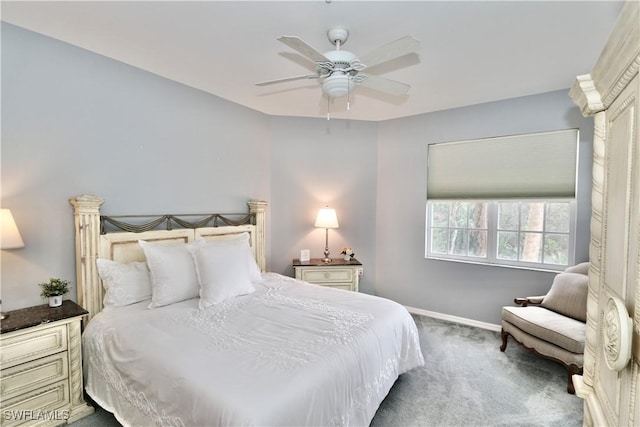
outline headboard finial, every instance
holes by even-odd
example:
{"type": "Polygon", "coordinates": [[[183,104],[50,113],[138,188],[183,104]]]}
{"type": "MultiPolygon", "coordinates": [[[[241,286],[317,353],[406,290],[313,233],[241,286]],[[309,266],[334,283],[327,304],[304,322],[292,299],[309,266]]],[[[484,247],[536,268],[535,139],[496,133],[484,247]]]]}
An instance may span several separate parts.
{"type": "Polygon", "coordinates": [[[74,210],[76,214],[81,213],[93,213],[97,212],[104,201],[104,199],[97,196],[91,195],[83,195],[69,199],[69,202],[74,206],[74,210]]]}

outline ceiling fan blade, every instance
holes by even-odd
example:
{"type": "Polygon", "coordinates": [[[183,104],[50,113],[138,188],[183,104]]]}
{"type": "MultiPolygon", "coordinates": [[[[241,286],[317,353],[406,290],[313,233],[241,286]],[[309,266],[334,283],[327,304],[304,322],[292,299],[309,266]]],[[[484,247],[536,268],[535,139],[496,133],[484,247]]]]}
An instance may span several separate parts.
{"type": "Polygon", "coordinates": [[[289,77],[267,81],[259,82],[255,84],[258,86],[263,86],[280,83],[298,80],[305,79],[313,79],[322,77],[318,74],[308,74],[310,75],[305,75],[289,77]]]}
{"type": "Polygon", "coordinates": [[[360,73],[356,76],[360,77],[356,81],[357,84],[382,92],[397,96],[405,95],[410,88],[410,85],[385,78],[377,76],[360,73]]]}
{"type": "Polygon", "coordinates": [[[419,48],[420,42],[412,36],[406,36],[399,39],[379,47],[364,55],[359,57],[361,63],[367,67],[371,67],[405,55],[414,52],[419,48]]]}
{"type": "Polygon", "coordinates": [[[277,39],[291,48],[295,50],[307,58],[315,62],[332,62],[322,54],[298,37],[294,36],[283,36],[277,39]]]}

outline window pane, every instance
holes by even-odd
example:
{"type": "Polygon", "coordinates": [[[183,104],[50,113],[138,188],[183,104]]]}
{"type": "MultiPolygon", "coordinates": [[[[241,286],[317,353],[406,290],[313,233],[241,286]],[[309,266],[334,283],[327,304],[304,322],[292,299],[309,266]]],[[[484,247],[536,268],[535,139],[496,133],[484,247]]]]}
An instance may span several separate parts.
{"type": "Polygon", "coordinates": [[[487,258],[487,231],[473,230],[469,230],[469,256],[487,258]]]}
{"type": "Polygon", "coordinates": [[[544,262],[549,264],[568,265],[569,236],[564,234],[549,234],[545,236],[544,255],[544,262]]]}
{"type": "Polygon", "coordinates": [[[447,237],[448,235],[448,231],[446,228],[442,229],[443,228],[437,228],[432,229],[431,246],[431,251],[435,253],[447,254],[448,241],[447,237]]]}
{"type": "Polygon", "coordinates": [[[551,232],[561,232],[568,233],[569,231],[570,222],[569,218],[570,212],[568,203],[548,203],[545,221],[546,221],[546,231],[551,232]]]}
{"type": "Polygon", "coordinates": [[[544,211],[545,203],[521,203],[521,231],[543,231],[544,211]]]}
{"type": "Polygon", "coordinates": [[[499,211],[499,223],[498,228],[502,230],[518,230],[518,203],[508,203],[498,203],[499,211]]]}
{"type": "Polygon", "coordinates": [[[469,228],[476,229],[487,229],[488,203],[484,202],[469,203],[469,228]]]}
{"type": "Polygon", "coordinates": [[[437,203],[433,203],[432,208],[432,212],[431,221],[433,227],[448,227],[449,207],[450,203],[445,203],[439,202],[437,203]]]}
{"type": "Polygon", "coordinates": [[[450,232],[450,242],[449,253],[456,255],[467,255],[467,231],[459,229],[451,229],[450,232]]]}
{"type": "Polygon", "coordinates": [[[499,259],[510,260],[518,260],[518,232],[498,232],[498,241],[497,256],[499,259]]]}
{"type": "Polygon", "coordinates": [[[450,217],[450,222],[449,226],[453,228],[467,228],[467,210],[468,202],[452,202],[452,209],[450,217]]]}
{"type": "Polygon", "coordinates": [[[428,234],[430,239],[426,256],[430,254],[435,258],[442,258],[463,261],[466,257],[470,261],[509,266],[541,268],[545,265],[552,269],[560,270],[571,262],[573,255],[570,251],[573,247],[574,232],[572,225],[575,218],[574,201],[557,200],[481,201],[458,200],[438,201],[428,201],[428,234]]]}
{"type": "Polygon", "coordinates": [[[520,239],[520,243],[521,251],[519,259],[526,262],[535,262],[537,263],[542,262],[542,247],[543,233],[521,233],[520,239]]]}

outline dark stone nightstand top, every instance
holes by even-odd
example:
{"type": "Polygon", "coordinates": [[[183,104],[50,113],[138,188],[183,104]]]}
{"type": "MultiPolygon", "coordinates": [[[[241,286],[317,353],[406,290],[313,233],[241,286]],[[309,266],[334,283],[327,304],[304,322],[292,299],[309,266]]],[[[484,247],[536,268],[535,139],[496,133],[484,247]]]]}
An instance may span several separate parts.
{"type": "Polygon", "coordinates": [[[356,258],[351,258],[351,260],[347,261],[342,258],[332,258],[331,263],[326,263],[320,258],[313,258],[308,261],[301,261],[298,259],[293,259],[292,264],[294,267],[309,266],[333,266],[337,267],[344,266],[360,266],[362,265],[356,258]]]}
{"type": "Polygon", "coordinates": [[[86,315],[88,312],[71,300],[65,300],[61,306],[57,307],[51,307],[47,304],[20,309],[7,312],[8,317],[0,322],[0,329],[2,334],[39,325],[74,317],[86,315]]]}

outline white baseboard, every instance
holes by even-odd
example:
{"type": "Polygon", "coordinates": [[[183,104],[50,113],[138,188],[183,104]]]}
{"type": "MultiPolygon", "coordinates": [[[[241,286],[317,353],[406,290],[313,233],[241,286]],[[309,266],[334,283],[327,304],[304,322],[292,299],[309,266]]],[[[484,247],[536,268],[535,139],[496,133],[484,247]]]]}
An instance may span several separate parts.
{"type": "Polygon", "coordinates": [[[499,332],[502,330],[500,325],[488,323],[466,318],[454,316],[446,314],[405,306],[409,312],[414,314],[421,315],[438,319],[452,322],[466,325],[499,332]]]}

